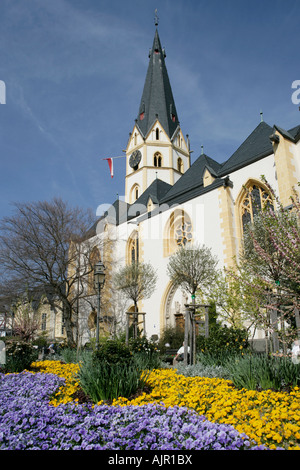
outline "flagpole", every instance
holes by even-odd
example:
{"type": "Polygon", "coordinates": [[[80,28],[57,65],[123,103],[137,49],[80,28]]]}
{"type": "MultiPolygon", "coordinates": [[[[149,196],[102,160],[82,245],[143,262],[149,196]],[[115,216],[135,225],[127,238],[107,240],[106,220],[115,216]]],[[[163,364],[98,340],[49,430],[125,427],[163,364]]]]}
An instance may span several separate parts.
{"type": "Polygon", "coordinates": [[[124,156],[120,156],[110,157],[102,158],[102,160],[106,160],[108,161],[111,177],[112,179],[114,175],[113,160],[115,159],[122,158],[126,158],[126,155],[122,155],[124,156]]]}
{"type": "Polygon", "coordinates": [[[122,158],[126,158],[126,155],[122,156],[120,156],[112,157],[102,158],[102,160],[113,159],[122,158]]]}

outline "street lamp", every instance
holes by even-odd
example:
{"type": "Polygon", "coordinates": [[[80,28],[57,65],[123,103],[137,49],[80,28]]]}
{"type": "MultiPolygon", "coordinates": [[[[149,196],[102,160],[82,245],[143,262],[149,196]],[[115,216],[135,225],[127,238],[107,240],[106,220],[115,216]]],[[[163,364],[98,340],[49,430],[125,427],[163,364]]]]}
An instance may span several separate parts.
{"type": "Polygon", "coordinates": [[[100,310],[100,303],[101,289],[103,288],[105,281],[105,268],[104,264],[100,261],[98,261],[94,266],[94,280],[95,290],[97,291],[98,297],[97,319],[96,334],[96,349],[98,349],[99,345],[99,332],[100,310]]]}

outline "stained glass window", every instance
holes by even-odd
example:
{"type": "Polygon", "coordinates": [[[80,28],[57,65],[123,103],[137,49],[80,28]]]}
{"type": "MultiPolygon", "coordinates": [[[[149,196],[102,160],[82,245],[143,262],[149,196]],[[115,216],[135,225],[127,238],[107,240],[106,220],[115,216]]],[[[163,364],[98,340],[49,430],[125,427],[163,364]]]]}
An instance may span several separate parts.
{"type": "Polygon", "coordinates": [[[244,198],[241,203],[241,215],[243,230],[247,224],[253,222],[253,217],[261,210],[266,207],[274,208],[273,201],[269,193],[263,188],[257,184],[253,184],[248,187],[244,198]]]}
{"type": "Polygon", "coordinates": [[[175,227],[175,236],[176,242],[178,246],[185,246],[190,242],[192,241],[192,226],[190,222],[179,222],[175,227]]]}

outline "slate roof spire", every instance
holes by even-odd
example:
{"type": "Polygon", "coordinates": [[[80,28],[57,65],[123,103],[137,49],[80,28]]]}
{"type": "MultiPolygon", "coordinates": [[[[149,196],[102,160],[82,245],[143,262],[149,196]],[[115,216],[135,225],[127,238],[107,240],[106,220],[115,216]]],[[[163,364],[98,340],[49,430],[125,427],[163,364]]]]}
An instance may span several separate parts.
{"type": "Polygon", "coordinates": [[[136,123],[144,138],[145,138],[156,120],[157,118],[168,136],[172,137],[179,124],[175,103],[165,63],[166,51],[162,48],[157,28],[156,28],[152,48],[149,53],[149,63],[137,119],[136,123]]]}

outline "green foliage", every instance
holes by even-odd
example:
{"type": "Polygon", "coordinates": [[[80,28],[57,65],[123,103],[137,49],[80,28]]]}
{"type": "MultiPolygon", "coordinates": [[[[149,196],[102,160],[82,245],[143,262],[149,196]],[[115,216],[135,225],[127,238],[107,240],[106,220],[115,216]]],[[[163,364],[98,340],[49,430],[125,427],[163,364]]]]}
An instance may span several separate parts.
{"type": "Polygon", "coordinates": [[[59,352],[58,357],[66,363],[77,363],[84,360],[86,357],[90,357],[92,354],[92,352],[84,349],[77,351],[76,349],[72,348],[63,348],[59,350],[59,352]]]}
{"type": "Polygon", "coordinates": [[[132,360],[132,353],[129,347],[123,341],[109,339],[104,342],[100,344],[98,349],[94,352],[93,356],[95,360],[103,363],[112,364],[129,364],[132,360]]]}
{"type": "Polygon", "coordinates": [[[222,354],[234,353],[241,352],[245,350],[249,347],[248,336],[246,329],[242,328],[238,328],[222,326],[216,323],[214,326],[210,328],[209,337],[207,338],[203,336],[198,335],[196,342],[197,347],[197,351],[202,352],[214,353],[214,354],[218,352],[222,354]]]}
{"type": "Polygon", "coordinates": [[[157,352],[157,347],[155,343],[143,336],[144,337],[139,337],[135,339],[133,338],[129,339],[129,341],[128,345],[130,349],[133,353],[143,351],[152,354],[157,352]]]}
{"type": "Polygon", "coordinates": [[[81,366],[78,376],[81,386],[85,393],[96,403],[101,400],[112,400],[121,396],[124,397],[128,397],[137,392],[137,390],[144,388],[149,372],[142,375],[143,370],[133,361],[131,363],[114,363],[102,362],[98,360],[88,360],[86,359],[81,366]]]}
{"type": "Polygon", "coordinates": [[[112,400],[121,396],[128,397],[145,388],[147,378],[151,369],[161,367],[160,359],[157,348],[154,343],[143,337],[135,339],[130,339],[128,346],[124,342],[119,339],[108,339],[100,344],[99,349],[92,354],[83,356],[81,365],[78,377],[82,388],[87,395],[96,403],[101,400],[112,400]]]}
{"type": "Polygon", "coordinates": [[[135,361],[139,361],[143,369],[148,369],[159,368],[161,365],[158,348],[155,343],[149,340],[145,337],[138,337],[140,338],[133,339],[133,338],[129,340],[129,347],[133,354],[135,361]]]}
{"type": "Polygon", "coordinates": [[[29,369],[32,362],[36,360],[38,356],[38,351],[34,348],[32,344],[26,342],[20,341],[6,341],[6,363],[4,367],[6,372],[17,373],[21,372],[25,369],[29,369]]]}
{"type": "Polygon", "coordinates": [[[197,358],[197,363],[200,363],[204,367],[221,367],[225,368],[225,364],[226,366],[229,361],[234,361],[238,357],[239,357],[244,353],[239,353],[231,352],[228,350],[221,349],[216,351],[204,351],[206,352],[201,351],[196,354],[197,358]]]}
{"type": "Polygon", "coordinates": [[[178,363],[176,366],[178,373],[187,377],[199,377],[218,378],[229,379],[229,374],[226,369],[226,368],[220,365],[211,364],[207,365],[199,362],[194,365],[186,365],[183,363],[178,363]]]}
{"type": "Polygon", "coordinates": [[[233,360],[228,360],[225,366],[228,372],[230,378],[236,387],[254,390],[266,390],[271,389],[277,391],[289,389],[300,385],[300,364],[294,364],[289,357],[278,357],[270,355],[248,355],[237,357],[233,360]]]}
{"type": "Polygon", "coordinates": [[[166,351],[166,349],[179,349],[181,347],[184,340],[184,331],[179,329],[180,328],[172,327],[169,327],[165,328],[159,340],[158,344],[158,348],[161,354],[164,354],[166,351]],[[171,345],[167,348],[166,348],[166,344],[167,344],[171,345]]]}

